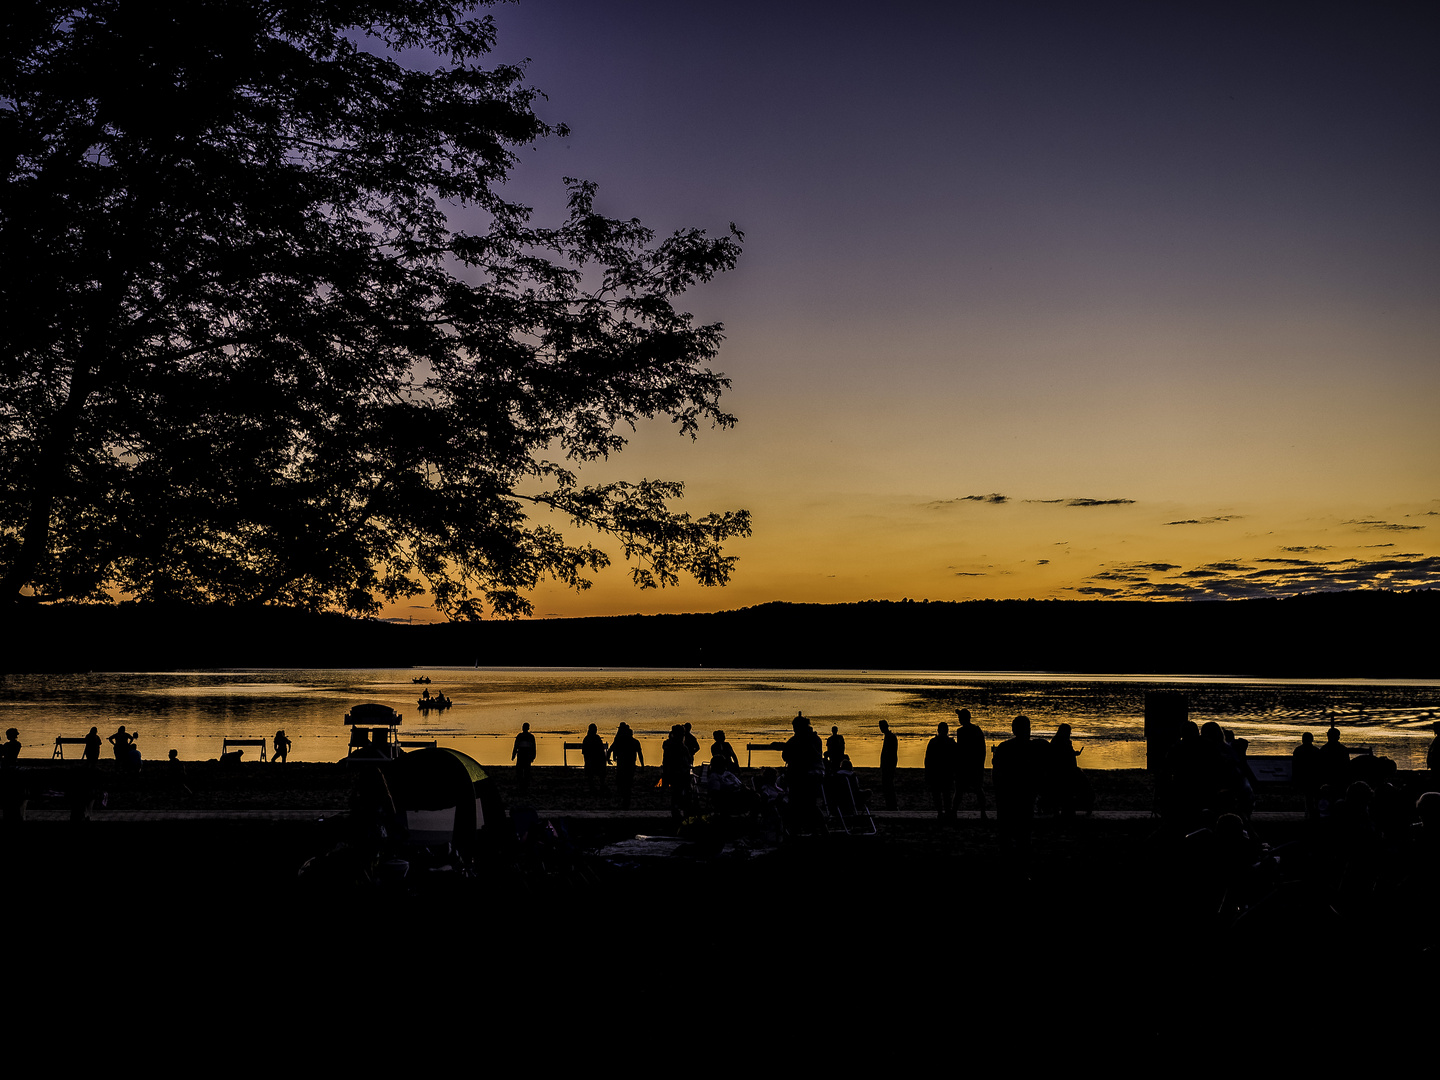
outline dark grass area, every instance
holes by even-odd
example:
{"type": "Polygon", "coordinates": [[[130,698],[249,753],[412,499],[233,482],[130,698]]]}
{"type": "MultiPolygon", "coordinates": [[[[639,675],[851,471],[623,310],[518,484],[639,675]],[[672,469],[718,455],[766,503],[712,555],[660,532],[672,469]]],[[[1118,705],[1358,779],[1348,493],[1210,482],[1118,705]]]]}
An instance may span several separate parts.
{"type": "MultiPolygon", "coordinates": [[[[382,1014],[424,1027],[445,1024],[531,1024],[546,1056],[584,1055],[575,1009],[595,1025],[673,1023],[677,1010],[692,1034],[708,1024],[747,1047],[773,1046],[777,1055],[821,1044],[826,1023],[847,1049],[889,1037],[912,1039],[929,1024],[957,1039],[968,1023],[980,1041],[1015,1036],[1040,1040],[1027,1053],[1067,1052],[1065,1041],[1126,1054],[1184,1046],[1220,1018],[1236,1025],[1223,1046],[1267,1046],[1284,1026],[1321,1021],[1333,993],[1354,998],[1364,987],[1387,993],[1434,967],[1420,950],[1425,935],[1403,932],[1419,913],[1366,910],[1337,914],[1322,886],[1308,884],[1242,921],[1218,917],[1214,892],[1196,875],[1180,840],[1153,820],[1041,820],[1025,853],[1003,843],[995,827],[976,821],[892,820],[874,836],[809,835],[767,851],[752,832],[735,830],[757,843],[734,851],[697,836],[681,856],[604,861],[592,854],[640,830],[634,822],[571,818],[557,822],[563,839],[527,851],[507,846],[483,860],[475,876],[416,868],[405,884],[319,884],[298,868],[345,836],[337,822],[28,822],[1,835],[8,925],[44,928],[46,962],[26,975],[26,987],[88,988],[86,972],[104,971],[108,992],[125,1002],[143,985],[147,1015],[300,1016],[333,1032],[382,1014]],[[791,1029],[803,1015],[805,1043],[791,1029]]],[[[1265,825],[1262,838],[1274,845],[1307,841],[1299,821],[1265,825]]],[[[1346,1014],[1384,999],[1367,989],[1346,1014]]],[[[1199,1054],[1218,1046],[1212,1034],[1194,1048],[1199,1054]]],[[[551,770],[560,786],[579,776],[551,770]]]]}
{"type": "MultiPolygon", "coordinates": [[[[281,765],[255,762],[228,768],[215,761],[185,763],[185,793],[162,762],[146,762],[139,774],[121,774],[112,761],[102,761],[96,772],[98,789],[108,795],[107,809],[112,812],[328,811],[345,807],[354,781],[355,769],[341,764],[292,762],[281,765]]],[[[582,767],[532,767],[530,791],[519,792],[513,767],[486,767],[507,803],[563,812],[612,810],[618,806],[614,769],[608,769],[603,787],[592,795],[582,767]]],[[[1153,804],[1153,781],[1147,770],[1084,770],[1084,774],[1094,790],[1097,810],[1149,812],[1153,804]]],[[[22,781],[34,810],[63,810],[68,807],[64,794],[71,782],[85,774],[80,762],[24,762],[22,781]]],[[[900,769],[897,774],[897,810],[928,813],[933,805],[925,787],[923,769],[900,769]]],[[[657,786],[661,770],[653,766],[640,771],[632,795],[632,808],[668,814],[669,795],[657,786]]],[[[1262,811],[1301,811],[1301,798],[1285,784],[1259,790],[1256,809],[1262,811]]],[[[881,808],[879,769],[858,768],[861,785],[872,791],[872,808],[881,808]]],[[[985,781],[988,803],[993,807],[993,783],[987,769],[985,781]]],[[[974,808],[973,796],[965,797],[963,809],[974,808]]],[[[742,770],[746,778],[759,770],[742,770]]]]}

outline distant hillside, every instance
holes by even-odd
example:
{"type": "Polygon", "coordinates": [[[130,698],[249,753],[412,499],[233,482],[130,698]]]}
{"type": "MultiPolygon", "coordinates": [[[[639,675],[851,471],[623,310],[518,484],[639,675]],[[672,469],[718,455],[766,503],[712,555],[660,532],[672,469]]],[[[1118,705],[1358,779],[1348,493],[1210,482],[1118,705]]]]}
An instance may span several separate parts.
{"type": "Polygon", "coordinates": [[[428,665],[581,666],[685,666],[1281,675],[1328,677],[1440,677],[1434,639],[1440,620],[1440,591],[1318,593],[1290,598],[1203,602],[1071,601],[870,602],[832,605],[774,603],[721,613],[406,626],[281,609],[173,608],[134,604],[13,609],[14,642],[3,657],[4,670],[156,670],[203,667],[355,667],[428,665]]]}

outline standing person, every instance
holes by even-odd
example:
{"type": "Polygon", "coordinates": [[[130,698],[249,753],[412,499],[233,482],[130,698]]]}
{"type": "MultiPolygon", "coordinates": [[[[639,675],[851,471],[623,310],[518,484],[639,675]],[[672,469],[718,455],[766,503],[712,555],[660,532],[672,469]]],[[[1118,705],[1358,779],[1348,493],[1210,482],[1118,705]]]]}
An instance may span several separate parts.
{"type": "Polygon", "coordinates": [[[1020,849],[1028,848],[1033,821],[1035,800],[1044,775],[1046,743],[1030,740],[1031,724],[1029,718],[1022,715],[1012,721],[1013,737],[993,748],[992,760],[997,806],[997,816],[1002,836],[1020,849]]]}
{"type": "Polygon", "coordinates": [[[678,818],[689,815],[691,807],[691,795],[693,756],[688,744],[692,739],[682,725],[674,725],[669,736],[662,745],[662,783],[669,790],[672,816],[678,818]]]}
{"type": "Polygon", "coordinates": [[[7,829],[24,820],[28,799],[20,777],[20,771],[16,763],[21,747],[18,737],[18,728],[7,729],[5,743],[0,748],[0,814],[7,829]]]}
{"type": "Polygon", "coordinates": [[[954,819],[954,794],[956,763],[956,746],[948,733],[949,729],[946,721],[937,724],[937,734],[927,744],[924,762],[925,780],[937,812],[937,820],[944,821],[954,819]]]}
{"type": "Polygon", "coordinates": [[[687,722],[683,724],[683,737],[686,747],[690,754],[692,759],[692,765],[694,756],[698,755],[700,748],[697,738],[693,735],[691,723],[687,722]]]}
{"type": "Polygon", "coordinates": [[[276,733],[273,742],[273,748],[272,763],[276,762],[283,763],[287,760],[288,754],[293,742],[287,737],[284,730],[280,729],[276,733]]]}
{"type": "Polygon", "coordinates": [[[824,756],[826,772],[833,775],[840,767],[845,757],[845,739],[838,731],[838,726],[832,726],[831,733],[826,742],[824,756]]]}
{"type": "Polygon", "coordinates": [[[1073,818],[1076,804],[1083,781],[1078,764],[1078,757],[1083,751],[1083,747],[1077,750],[1073,747],[1071,725],[1061,722],[1049,746],[1049,757],[1052,773],[1054,804],[1061,818],[1073,818]]]}
{"type": "Polygon", "coordinates": [[[84,738],[84,748],[82,756],[83,762],[90,766],[97,766],[102,741],[98,734],[98,728],[93,725],[89,732],[84,738]]]}
{"type": "Polygon", "coordinates": [[[129,747],[138,737],[138,731],[133,733],[127,733],[125,726],[121,725],[115,733],[106,740],[111,743],[114,751],[114,755],[117,761],[123,761],[127,758],[126,752],[129,747]]]}
{"type": "Polygon", "coordinates": [[[591,723],[581,744],[581,748],[587,791],[592,794],[604,789],[604,773],[607,755],[607,748],[598,733],[597,724],[591,723]]]}
{"type": "Polygon", "coordinates": [[[643,767],[643,750],[628,724],[622,721],[619,726],[616,736],[609,749],[608,756],[614,760],[617,768],[617,789],[620,809],[629,809],[631,805],[631,794],[638,761],[639,766],[643,767]]]}
{"type": "Polygon", "coordinates": [[[792,830],[797,833],[807,828],[819,832],[824,832],[824,820],[815,805],[824,771],[822,750],[819,736],[811,727],[808,719],[798,713],[792,721],[793,735],[786,743],[781,755],[786,763],[785,780],[787,795],[787,810],[790,816],[792,830]]]}
{"type": "Polygon", "coordinates": [[[1344,791],[1349,781],[1350,761],[1349,750],[1340,740],[1340,732],[1333,724],[1326,732],[1326,744],[1317,751],[1317,759],[1320,769],[1320,784],[1330,784],[1340,792],[1344,791]]]}
{"type": "Polygon", "coordinates": [[[957,714],[958,725],[955,734],[957,749],[957,787],[954,806],[959,809],[962,795],[968,792],[976,794],[981,820],[988,820],[987,805],[983,787],[986,746],[982,730],[973,723],[969,709],[958,709],[957,714]]]}
{"type": "Polygon", "coordinates": [[[1318,816],[1318,802],[1317,798],[1321,766],[1318,758],[1319,750],[1314,744],[1313,732],[1305,731],[1301,737],[1301,744],[1292,751],[1292,782],[1300,791],[1302,795],[1306,818],[1312,820],[1318,816]]]}
{"type": "Polygon", "coordinates": [[[891,730],[886,720],[880,720],[879,725],[883,738],[880,756],[881,784],[887,810],[895,810],[897,806],[895,783],[896,772],[898,765],[898,738],[891,730]]]}
{"type": "Polygon", "coordinates": [[[515,737],[511,760],[515,762],[517,785],[518,792],[528,792],[530,780],[530,767],[536,757],[536,737],[530,733],[529,723],[522,723],[522,731],[515,737]]]}

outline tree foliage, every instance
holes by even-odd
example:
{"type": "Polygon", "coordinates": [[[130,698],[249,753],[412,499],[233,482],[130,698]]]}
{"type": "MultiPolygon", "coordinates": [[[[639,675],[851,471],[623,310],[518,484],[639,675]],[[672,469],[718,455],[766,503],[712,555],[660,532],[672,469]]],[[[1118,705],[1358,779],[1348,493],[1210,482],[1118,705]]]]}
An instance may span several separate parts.
{"type": "Polygon", "coordinates": [[[6,178],[0,225],[0,551],[5,598],[98,598],[120,590],[141,598],[265,602],[373,613],[383,602],[428,591],[452,617],[528,613],[527,591],[547,575],[582,589],[608,556],[532,519],[537,505],[618,539],[640,587],[673,584],[685,573],[708,585],[725,583],[734,562],[721,543],[750,531],[744,510],[695,518],[672,510],[680,483],[582,484],[581,467],[623,449],[627,432],[643,420],[667,416],[683,435],[735,422],[718,404],[728,380],[710,370],[722,333],[674,307],[682,291],[734,266],[740,238],[685,230],[660,240],[640,223],[597,214],[592,185],[570,179],[564,223],[545,228],[499,190],[523,147],[556,132],[537,117],[520,67],[482,65],[495,40],[492,20],[450,1],[100,0],[82,3],[20,2],[7,10],[0,77],[0,134],[6,178]],[[439,58],[432,68],[395,56],[439,58]]]}

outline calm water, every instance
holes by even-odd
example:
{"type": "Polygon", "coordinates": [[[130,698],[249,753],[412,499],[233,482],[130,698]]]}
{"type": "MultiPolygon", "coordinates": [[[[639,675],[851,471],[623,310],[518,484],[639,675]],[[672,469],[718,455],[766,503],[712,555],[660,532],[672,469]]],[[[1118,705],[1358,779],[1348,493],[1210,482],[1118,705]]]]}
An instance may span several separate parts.
{"type": "MultiPolygon", "coordinates": [[[[223,736],[269,737],[283,727],[294,742],[293,760],[334,761],[345,756],[348,734],[342,716],[356,703],[379,701],[403,713],[402,738],[436,738],[488,764],[508,763],[514,733],[527,721],[538,738],[539,764],[560,764],[564,741],[578,741],[592,721],[609,741],[621,719],[628,722],[641,740],[648,763],[659,764],[661,742],[672,724],[690,721],[703,745],[721,728],[744,759],[743,744],[788,738],[791,718],[802,710],[824,736],[837,725],[857,766],[878,765],[880,718],[900,735],[901,766],[919,766],[936,722],[953,722],[955,708],[968,707],[992,744],[1008,736],[1009,722],[1018,712],[1031,716],[1036,734],[1049,735],[1061,721],[1072,724],[1083,767],[1137,768],[1144,765],[1143,702],[1147,689],[1181,689],[1189,694],[1192,720],[1215,720],[1251,741],[1251,754],[1289,753],[1305,729],[1322,735],[1332,712],[1348,744],[1370,745],[1403,768],[1423,767],[1432,722],[1440,715],[1440,682],[1277,680],[908,672],[628,669],[309,669],[6,676],[0,701],[0,728],[18,728],[26,757],[50,757],[56,735],[82,737],[93,724],[105,737],[122,724],[138,732],[145,759],[161,759],[174,747],[185,761],[218,757],[223,736]],[[444,714],[421,715],[414,703],[423,688],[444,692],[456,705],[444,714]],[[411,684],[419,674],[432,678],[428,688],[411,684]]],[[[780,764],[777,753],[756,753],[755,764],[780,764]]],[[[66,757],[78,757],[79,747],[66,747],[66,757]]]]}

